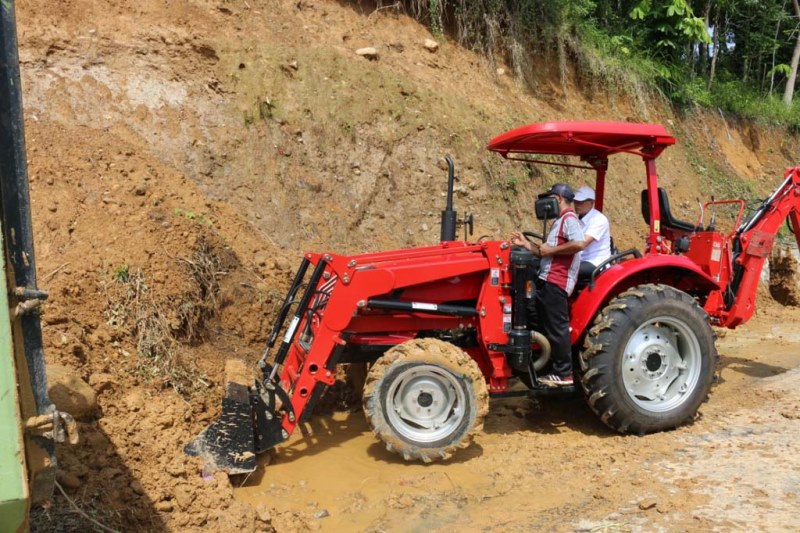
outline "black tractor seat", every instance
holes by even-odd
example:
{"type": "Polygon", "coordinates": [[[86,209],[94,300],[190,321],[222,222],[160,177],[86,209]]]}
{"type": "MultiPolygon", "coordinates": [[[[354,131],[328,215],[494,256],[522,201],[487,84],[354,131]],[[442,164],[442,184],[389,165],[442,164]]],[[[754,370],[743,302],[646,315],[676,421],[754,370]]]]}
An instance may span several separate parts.
{"type": "MultiPolygon", "coordinates": [[[[659,207],[661,223],[665,228],[692,233],[699,229],[693,224],[674,218],[671,212],[668,196],[665,189],[658,187],[658,193],[659,207]]],[[[641,206],[642,214],[646,223],[650,225],[650,215],[648,191],[646,189],[641,192],[641,206]]]]}

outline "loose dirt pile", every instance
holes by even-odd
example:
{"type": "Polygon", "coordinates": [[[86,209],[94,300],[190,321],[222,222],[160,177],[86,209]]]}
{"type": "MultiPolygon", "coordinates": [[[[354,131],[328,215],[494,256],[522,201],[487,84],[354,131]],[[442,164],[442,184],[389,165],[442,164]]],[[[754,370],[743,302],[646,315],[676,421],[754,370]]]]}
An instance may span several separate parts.
{"type": "MultiPolygon", "coordinates": [[[[476,213],[476,235],[506,236],[513,227],[534,225],[529,209],[537,192],[553,181],[582,182],[586,177],[557,167],[545,175],[533,175],[484,151],[488,138],[520,123],[560,119],[662,120],[682,141],[661,158],[660,175],[678,218],[693,219],[696,193],[718,186],[709,159],[737,180],[749,179],[758,193],[771,189],[797,149],[797,139],[720,120],[715,114],[681,122],[654,103],[645,108],[622,99],[583,93],[572,81],[560,87],[544,65],[539,95],[526,94],[511,75],[498,75],[483,59],[442,38],[436,53],[423,47],[430,32],[407,17],[346,2],[57,0],[33,0],[17,3],[34,229],[40,285],[51,294],[42,316],[47,362],[67,366],[94,389],[99,410],[80,423],[81,445],[58,448],[62,488],[84,512],[110,527],[123,530],[304,530],[328,525],[389,530],[415,512],[425,530],[469,524],[468,507],[482,502],[480,524],[504,529],[502,516],[535,517],[539,527],[582,514],[571,494],[598,494],[587,500],[597,513],[630,500],[630,490],[615,485],[616,464],[630,469],[651,456],[634,441],[604,433],[592,418],[573,418],[582,403],[500,406],[488,420],[485,439],[448,467],[474,471],[461,481],[440,466],[426,469],[396,463],[362,440],[347,448],[348,436],[364,430],[363,416],[320,418],[316,440],[282,448],[277,466],[250,479],[245,504],[224,476],[202,476],[201,465],[181,452],[184,444],[218,414],[225,358],[235,356],[254,364],[303,250],[366,251],[436,242],[445,181],[439,158],[450,151],[457,162],[456,202],[460,213],[476,213]],[[378,48],[378,61],[368,61],[354,53],[365,45],[378,48]],[[577,465],[566,478],[552,465],[564,460],[577,465]],[[342,505],[354,520],[340,522],[342,505]],[[339,478],[348,485],[323,484],[339,478]]],[[[641,162],[623,155],[608,173],[609,213],[618,247],[641,246],[642,222],[630,214],[641,190],[641,162]]],[[[37,510],[35,529],[53,531],[93,529],[59,494],[50,508],[37,510]]],[[[651,439],[664,454],[674,434],[651,439]]],[[[534,527],[518,518],[509,528],[534,527]]],[[[727,407],[743,406],[738,396],[727,407]]],[[[749,352],[740,364],[748,371],[749,352]]]]}
{"type": "MultiPolygon", "coordinates": [[[[255,258],[269,247],[240,234],[224,205],[218,210],[175,172],[137,156],[135,148],[112,136],[82,140],[55,128],[44,133],[36,122],[28,128],[29,152],[36,155],[30,167],[34,204],[49,216],[34,217],[39,255],[46,273],[41,282],[52,294],[42,318],[49,363],[59,362],[75,369],[96,392],[99,412],[78,424],[83,442],[74,448],[60,447],[61,483],[81,507],[112,528],[185,530],[200,526],[226,530],[269,529],[270,517],[234,500],[230,484],[224,475],[201,478],[199,464],[182,454],[183,445],[218,413],[223,359],[229,354],[246,352],[252,358],[251,344],[264,341],[266,316],[274,311],[276,290],[288,281],[279,256],[260,265],[255,258]],[[225,241],[234,239],[240,247],[253,246],[245,255],[253,258],[246,265],[225,241]],[[140,178],[131,185],[129,175],[138,174],[140,178]],[[42,150],[41,138],[46,138],[48,150],[42,150]]],[[[68,506],[51,514],[39,512],[37,525],[45,529],[58,529],[68,506]]],[[[90,526],[71,517],[66,523],[82,529],[90,526]]]]}
{"type": "Polygon", "coordinates": [[[800,305],[800,267],[796,258],[792,251],[783,247],[775,249],[770,257],[769,264],[770,273],[769,284],[770,293],[775,300],[784,305],[796,306],[800,305]]]}

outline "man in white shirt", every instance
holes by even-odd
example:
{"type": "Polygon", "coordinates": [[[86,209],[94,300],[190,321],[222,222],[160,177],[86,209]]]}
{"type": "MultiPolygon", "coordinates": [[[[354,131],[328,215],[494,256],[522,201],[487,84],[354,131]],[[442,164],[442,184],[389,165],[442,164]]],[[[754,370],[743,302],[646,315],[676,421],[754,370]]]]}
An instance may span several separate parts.
{"type": "Polygon", "coordinates": [[[582,186],[576,191],[574,199],[575,210],[579,217],[585,238],[581,254],[581,261],[578,278],[588,278],[597,266],[609,258],[611,254],[611,247],[609,222],[606,216],[594,208],[595,200],[595,192],[590,186],[582,186]]]}

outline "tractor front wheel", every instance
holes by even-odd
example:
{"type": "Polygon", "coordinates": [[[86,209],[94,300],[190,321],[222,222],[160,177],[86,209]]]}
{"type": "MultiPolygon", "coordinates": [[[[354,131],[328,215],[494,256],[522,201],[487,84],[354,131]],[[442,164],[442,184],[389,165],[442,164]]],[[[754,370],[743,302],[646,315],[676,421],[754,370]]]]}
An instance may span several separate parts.
{"type": "Polygon", "coordinates": [[[605,424],[618,431],[642,434],[674,428],[694,419],[700,405],[707,397],[712,383],[718,358],[715,346],[715,337],[704,311],[692,297],[683,292],[665,285],[641,285],[625,292],[613,300],[597,317],[586,338],[585,347],[580,357],[582,376],[581,382],[590,406],[605,424]]]}
{"type": "Polygon", "coordinates": [[[420,460],[426,462],[448,459],[457,449],[469,446],[475,433],[481,430],[488,407],[488,392],[484,378],[475,361],[458,347],[440,340],[427,338],[412,340],[396,346],[387,351],[369,370],[364,388],[363,403],[365,414],[374,434],[385,443],[387,450],[403,456],[406,461],[420,460]]]}

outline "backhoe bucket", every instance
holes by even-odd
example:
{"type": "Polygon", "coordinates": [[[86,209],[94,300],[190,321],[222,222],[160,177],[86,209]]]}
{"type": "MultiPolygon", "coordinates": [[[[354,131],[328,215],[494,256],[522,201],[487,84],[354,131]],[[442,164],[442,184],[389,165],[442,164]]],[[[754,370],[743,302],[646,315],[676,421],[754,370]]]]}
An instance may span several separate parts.
{"type": "Polygon", "coordinates": [[[249,473],[256,469],[255,443],[251,397],[249,387],[256,382],[248,371],[244,362],[240,360],[228,360],[225,365],[226,383],[226,394],[222,401],[222,408],[220,417],[185,446],[184,451],[188,455],[200,457],[204,460],[204,471],[224,470],[231,474],[249,473]]]}

